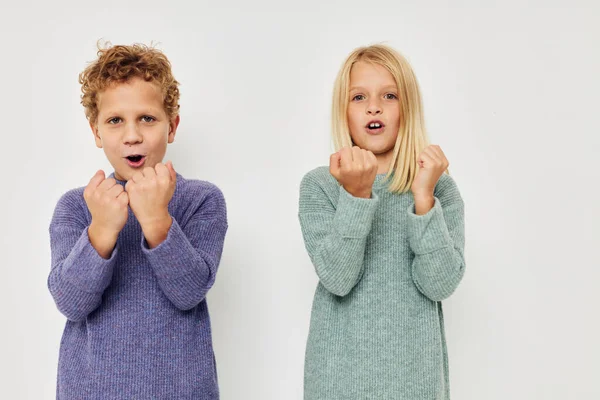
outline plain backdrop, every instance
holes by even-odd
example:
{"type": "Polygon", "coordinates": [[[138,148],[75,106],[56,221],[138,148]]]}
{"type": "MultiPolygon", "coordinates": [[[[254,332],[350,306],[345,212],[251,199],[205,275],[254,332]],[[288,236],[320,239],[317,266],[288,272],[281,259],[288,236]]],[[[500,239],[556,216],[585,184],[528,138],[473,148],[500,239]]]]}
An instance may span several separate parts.
{"type": "Polygon", "coordinates": [[[100,38],[116,44],[154,43],[168,55],[181,86],[181,125],[167,156],[183,176],[216,182],[226,196],[230,226],[216,283],[208,296],[222,399],[292,400],[302,398],[304,353],[316,276],[304,248],[297,216],[299,182],[306,172],[327,162],[332,149],[329,133],[330,105],[334,78],[346,55],[357,46],[385,42],[405,54],[414,67],[422,89],[426,121],[432,142],[441,145],[451,163],[450,169],[466,203],[466,276],[454,295],[444,303],[453,400],[542,399],[600,399],[600,320],[598,290],[600,279],[600,220],[598,178],[600,107],[600,3],[596,1],[418,1],[247,2],[107,1],[99,2],[63,1],[3,3],[0,14],[2,103],[1,266],[0,399],[54,399],[59,342],[66,319],[57,311],[45,284],[50,268],[48,225],[58,198],[69,189],[85,185],[98,168],[112,171],[101,150],[96,148],[81,105],[78,75],[96,56],[96,43],[100,38]]]}

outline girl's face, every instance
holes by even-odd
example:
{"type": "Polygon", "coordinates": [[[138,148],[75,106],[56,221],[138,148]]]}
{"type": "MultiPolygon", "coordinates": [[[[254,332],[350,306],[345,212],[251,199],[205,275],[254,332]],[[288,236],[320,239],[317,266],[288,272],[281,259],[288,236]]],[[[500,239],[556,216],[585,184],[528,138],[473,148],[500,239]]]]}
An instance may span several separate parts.
{"type": "Polygon", "coordinates": [[[373,152],[377,158],[380,166],[378,173],[386,172],[392,159],[394,146],[398,135],[400,120],[400,105],[398,97],[398,90],[395,80],[387,69],[380,65],[359,61],[353,65],[350,74],[350,81],[349,102],[347,112],[348,123],[351,137],[356,146],[373,152]]]}
{"type": "Polygon", "coordinates": [[[136,77],[126,82],[113,85],[100,93],[98,99],[98,118],[96,126],[91,125],[97,147],[102,148],[115,171],[115,179],[128,181],[135,172],[147,167],[153,167],[162,161],[166,151],[167,144],[173,142],[179,121],[179,116],[169,119],[164,108],[162,94],[159,87],[152,83],[136,77]]]}

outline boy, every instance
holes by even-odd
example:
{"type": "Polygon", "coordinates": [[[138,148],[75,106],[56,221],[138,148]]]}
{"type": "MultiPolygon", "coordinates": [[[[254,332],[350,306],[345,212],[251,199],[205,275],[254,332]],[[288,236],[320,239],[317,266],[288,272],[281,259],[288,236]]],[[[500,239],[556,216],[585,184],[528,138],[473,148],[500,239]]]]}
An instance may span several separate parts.
{"type": "Polygon", "coordinates": [[[58,308],[68,318],[60,347],[57,390],[57,399],[218,399],[219,395],[208,310],[205,295],[214,282],[227,228],[226,208],[223,196],[217,187],[205,181],[187,180],[175,172],[171,163],[162,164],[168,142],[172,144],[179,122],[179,90],[168,60],[160,51],[142,45],[116,46],[98,50],[98,59],[81,72],[82,101],[97,147],[102,148],[115,171],[107,179],[101,170],[93,176],[87,186],[69,191],[58,201],[50,227],[52,267],[47,284],[58,308]]]}

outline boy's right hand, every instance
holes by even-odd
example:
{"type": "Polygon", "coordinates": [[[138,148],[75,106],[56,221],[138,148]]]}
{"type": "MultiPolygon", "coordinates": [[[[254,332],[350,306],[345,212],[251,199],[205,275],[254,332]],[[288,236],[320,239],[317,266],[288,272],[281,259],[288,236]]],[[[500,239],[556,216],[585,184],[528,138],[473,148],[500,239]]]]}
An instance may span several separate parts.
{"type": "Polygon", "coordinates": [[[105,179],[105,173],[100,169],[92,178],[83,193],[87,206],[92,216],[92,221],[88,230],[89,239],[92,245],[101,256],[106,259],[109,259],[117,240],[119,232],[124,228],[128,218],[128,205],[129,201],[128,196],[122,185],[118,184],[114,178],[105,179]]]}
{"type": "Polygon", "coordinates": [[[357,146],[351,147],[345,147],[336,153],[332,154],[330,158],[330,172],[346,191],[355,197],[370,198],[372,188],[378,169],[378,163],[374,154],[370,151],[362,149],[357,146]]]}

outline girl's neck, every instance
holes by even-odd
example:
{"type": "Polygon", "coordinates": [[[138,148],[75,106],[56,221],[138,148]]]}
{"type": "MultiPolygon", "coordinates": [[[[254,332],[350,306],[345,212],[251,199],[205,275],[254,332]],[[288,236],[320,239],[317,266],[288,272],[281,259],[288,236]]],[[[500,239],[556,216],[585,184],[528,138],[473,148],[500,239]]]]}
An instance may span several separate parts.
{"type": "Polygon", "coordinates": [[[377,155],[376,156],[378,163],[378,167],[377,174],[386,174],[389,170],[390,164],[392,160],[393,155],[393,151],[387,151],[389,152],[383,154],[377,155]]]}

